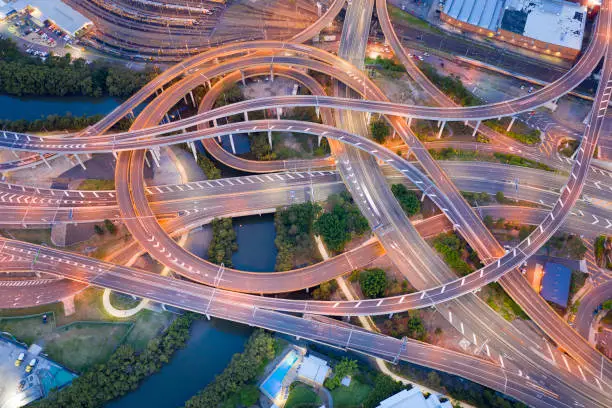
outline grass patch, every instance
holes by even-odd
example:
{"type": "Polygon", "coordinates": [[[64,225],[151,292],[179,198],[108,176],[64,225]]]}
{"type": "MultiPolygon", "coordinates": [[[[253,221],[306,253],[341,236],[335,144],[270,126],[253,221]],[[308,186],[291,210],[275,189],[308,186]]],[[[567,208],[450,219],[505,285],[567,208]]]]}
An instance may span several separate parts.
{"type": "Polygon", "coordinates": [[[554,169],[546,165],[539,162],[521,157],[516,155],[500,153],[487,154],[474,151],[454,149],[455,148],[444,148],[440,149],[430,149],[428,150],[434,159],[439,160],[475,161],[483,161],[499,163],[536,169],[554,172],[554,169]]]}
{"type": "Polygon", "coordinates": [[[488,305],[502,316],[506,321],[512,321],[517,318],[525,320],[529,320],[528,316],[522,309],[503,289],[498,283],[494,282],[486,286],[483,291],[483,296],[488,305]]]}
{"type": "Polygon", "coordinates": [[[115,183],[114,179],[109,180],[91,179],[86,179],[81,182],[77,188],[79,190],[115,190],[115,183]]]}
{"type": "Polygon", "coordinates": [[[390,4],[387,5],[389,14],[392,20],[396,20],[401,23],[427,31],[432,32],[439,33],[443,33],[441,30],[431,25],[426,21],[421,19],[390,4]]]}
{"type": "Polygon", "coordinates": [[[332,398],[334,403],[334,407],[339,408],[349,408],[360,407],[372,390],[372,386],[361,383],[355,378],[353,378],[349,387],[341,386],[331,391],[332,398]]]}
{"type": "Polygon", "coordinates": [[[119,324],[113,323],[105,324],[85,323],[77,323],[57,329],[50,339],[44,343],[45,351],[52,360],[60,362],[67,367],[78,372],[82,372],[93,365],[107,361],[124,338],[130,329],[130,324],[119,324]]]}
{"type": "Polygon", "coordinates": [[[285,405],[286,408],[318,408],[321,404],[321,400],[317,393],[309,386],[305,384],[299,383],[293,383],[291,386],[291,390],[285,405]]]}
{"type": "Polygon", "coordinates": [[[21,229],[1,230],[2,235],[16,240],[25,241],[34,244],[38,245],[45,244],[51,247],[56,247],[51,241],[51,228],[46,228],[44,229],[21,229]]]}
{"type": "Polygon", "coordinates": [[[537,129],[533,129],[529,127],[521,121],[515,121],[512,127],[515,130],[507,131],[508,124],[509,125],[512,118],[505,117],[500,120],[487,120],[482,123],[488,127],[502,134],[527,145],[533,145],[538,143],[541,141],[540,136],[541,132],[537,129]]]}
{"type": "Polygon", "coordinates": [[[88,288],[75,296],[75,313],[69,316],[65,316],[62,302],[22,309],[0,309],[0,331],[8,331],[21,341],[29,345],[39,341],[44,347],[44,351],[59,363],[77,371],[81,371],[108,359],[117,346],[124,343],[130,345],[137,351],[143,350],[150,339],[162,332],[174,320],[174,315],[168,312],[158,313],[148,310],[142,310],[133,317],[122,319],[110,316],[104,311],[102,303],[102,289],[88,288]],[[46,313],[49,321],[43,325],[41,315],[46,313]]]}
{"type": "Polygon", "coordinates": [[[128,310],[133,308],[140,303],[141,299],[137,298],[137,299],[132,298],[132,296],[125,294],[117,292],[111,291],[110,296],[110,303],[116,308],[122,310],[128,310]]]}
{"type": "Polygon", "coordinates": [[[577,270],[573,270],[571,276],[569,296],[569,300],[571,301],[575,295],[584,285],[588,276],[587,274],[577,270]]]}

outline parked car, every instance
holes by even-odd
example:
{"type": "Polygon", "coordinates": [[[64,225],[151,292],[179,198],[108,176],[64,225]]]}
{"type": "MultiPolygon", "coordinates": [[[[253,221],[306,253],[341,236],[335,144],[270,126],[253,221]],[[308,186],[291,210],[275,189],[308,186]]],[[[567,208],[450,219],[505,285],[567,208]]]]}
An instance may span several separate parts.
{"type": "Polygon", "coordinates": [[[18,357],[15,361],[15,366],[20,366],[22,363],[25,357],[25,353],[21,352],[18,357]]]}
{"type": "Polygon", "coordinates": [[[28,373],[31,372],[37,363],[37,359],[35,358],[33,358],[29,363],[25,370],[27,374],[28,373]]]}

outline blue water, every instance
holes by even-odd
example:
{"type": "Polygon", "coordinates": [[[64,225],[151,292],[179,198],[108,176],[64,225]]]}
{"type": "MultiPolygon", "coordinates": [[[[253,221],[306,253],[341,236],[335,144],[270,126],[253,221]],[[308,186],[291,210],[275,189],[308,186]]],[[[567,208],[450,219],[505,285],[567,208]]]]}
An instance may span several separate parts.
{"type": "Polygon", "coordinates": [[[6,95],[0,95],[0,119],[17,120],[21,119],[32,120],[43,118],[52,114],[63,115],[70,113],[74,116],[101,114],[105,114],[109,113],[122,102],[118,99],[110,97],[101,97],[97,98],[91,97],[22,97],[6,95]]]}
{"type": "Polygon", "coordinates": [[[283,380],[286,375],[295,363],[298,361],[299,357],[296,352],[292,350],[288,353],[261,386],[261,390],[268,395],[271,399],[275,399],[280,391],[283,380]]]}
{"type": "Polygon", "coordinates": [[[190,337],[185,348],[177,351],[170,362],[163,366],[159,372],[149,377],[133,392],[117,400],[106,405],[107,408],[159,407],[176,407],[183,406],[186,401],[196,394],[222,372],[235,353],[243,352],[246,341],[252,332],[252,328],[245,326],[217,319],[210,320],[198,320],[193,325],[190,337]]]}
{"type": "Polygon", "coordinates": [[[261,216],[257,215],[253,216],[234,218],[233,222],[237,235],[238,251],[233,254],[232,258],[233,268],[253,272],[270,272],[274,271],[276,261],[277,251],[274,241],[276,236],[273,214],[266,214],[261,216]]]}
{"type": "MultiPolygon", "coordinates": [[[[246,134],[238,134],[234,135],[233,134],[234,146],[236,150],[236,154],[242,154],[250,152],[250,142],[246,134]]],[[[231,143],[229,135],[221,137],[221,144],[224,149],[233,154],[231,147],[231,143]]]]}

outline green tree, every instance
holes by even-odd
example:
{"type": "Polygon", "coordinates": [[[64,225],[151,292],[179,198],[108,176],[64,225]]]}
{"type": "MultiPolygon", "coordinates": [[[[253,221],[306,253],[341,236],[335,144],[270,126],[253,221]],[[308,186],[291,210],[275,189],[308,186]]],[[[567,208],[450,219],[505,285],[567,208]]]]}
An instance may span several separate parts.
{"type": "Polygon", "coordinates": [[[228,267],[232,267],[232,254],[239,249],[236,240],[236,234],[233,228],[232,218],[221,218],[212,220],[212,239],[208,249],[208,257],[211,262],[218,264],[224,263],[223,264],[228,267]]]}
{"type": "Polygon", "coordinates": [[[373,140],[381,144],[385,142],[390,133],[390,129],[388,125],[384,119],[380,118],[372,121],[371,120],[370,129],[373,140]]]}
{"type": "Polygon", "coordinates": [[[116,233],[116,227],[112,221],[108,219],[105,219],[104,222],[105,227],[108,231],[109,233],[114,234],[116,233]]]}
{"type": "Polygon", "coordinates": [[[358,368],[358,364],[356,360],[344,358],[334,366],[333,371],[333,377],[326,379],[324,384],[327,389],[332,390],[340,386],[342,379],[347,376],[351,376],[357,372],[358,368]]]}
{"type": "Polygon", "coordinates": [[[359,281],[361,289],[364,295],[369,298],[375,298],[384,296],[387,286],[387,277],[385,271],[379,268],[373,268],[371,269],[367,269],[361,272],[359,281]]]}
{"type": "Polygon", "coordinates": [[[242,387],[239,392],[240,398],[240,402],[243,406],[248,407],[256,404],[259,398],[260,392],[258,388],[253,384],[249,384],[242,387]]]}
{"type": "Polygon", "coordinates": [[[397,199],[405,213],[409,216],[416,215],[420,210],[420,201],[418,197],[415,192],[408,190],[405,185],[401,184],[394,184],[391,186],[391,190],[395,197],[397,199]]]}
{"type": "Polygon", "coordinates": [[[338,214],[344,210],[335,210],[330,213],[324,213],[319,217],[315,223],[315,230],[318,235],[320,235],[328,248],[333,251],[341,251],[346,243],[350,238],[350,233],[347,229],[345,218],[340,214],[338,214]]]}
{"type": "Polygon", "coordinates": [[[96,225],[98,224],[94,225],[94,229],[95,233],[99,235],[103,235],[104,234],[104,230],[98,225],[96,225]]]}

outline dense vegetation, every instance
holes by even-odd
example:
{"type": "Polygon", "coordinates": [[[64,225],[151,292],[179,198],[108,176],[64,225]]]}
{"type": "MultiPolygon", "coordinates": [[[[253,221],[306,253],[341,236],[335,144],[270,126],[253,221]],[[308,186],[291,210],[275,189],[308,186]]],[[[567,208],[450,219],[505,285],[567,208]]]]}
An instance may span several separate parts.
{"type": "Polygon", "coordinates": [[[456,235],[452,233],[441,233],[433,239],[433,245],[437,252],[441,254],[445,262],[450,266],[452,270],[462,276],[466,275],[475,270],[474,267],[466,262],[463,257],[466,253],[471,263],[477,267],[480,267],[480,262],[477,253],[467,246],[465,242],[456,235]]]}
{"type": "Polygon", "coordinates": [[[547,171],[555,171],[550,167],[542,163],[515,155],[511,154],[507,154],[495,152],[493,156],[502,163],[512,165],[526,167],[539,169],[547,171]]]}
{"type": "Polygon", "coordinates": [[[405,385],[398,381],[393,380],[390,376],[380,373],[375,376],[373,390],[368,395],[363,404],[364,408],[375,408],[380,402],[393,395],[405,389],[411,389],[412,385],[405,385]]]}
{"type": "Polygon", "coordinates": [[[609,261],[612,250],[611,239],[605,235],[601,235],[596,238],[594,242],[594,254],[597,262],[599,266],[604,266],[609,269],[612,269],[612,263],[609,261]]]}
{"type": "Polygon", "coordinates": [[[132,347],[128,345],[119,346],[108,362],[94,367],[73,381],[72,385],[57,391],[52,391],[47,398],[34,402],[28,406],[39,408],[87,407],[92,408],[104,406],[110,401],[136,389],[143,379],[159,370],[163,364],[169,362],[174,352],[184,346],[189,336],[189,329],[196,315],[192,314],[187,314],[177,318],[164,334],[151,340],[144,351],[136,353],[132,347]]]}
{"type": "Polygon", "coordinates": [[[210,180],[217,179],[221,178],[221,170],[216,167],[215,163],[204,154],[197,152],[197,163],[202,170],[205,174],[207,179],[210,180]]]}
{"type": "Polygon", "coordinates": [[[340,386],[343,378],[347,376],[351,376],[357,372],[358,368],[358,364],[356,360],[344,358],[333,367],[333,376],[325,380],[324,386],[330,390],[332,390],[340,386]]]}
{"type": "Polygon", "coordinates": [[[367,220],[360,212],[358,207],[353,201],[350,193],[346,192],[330,195],[328,199],[328,205],[332,210],[322,213],[314,224],[314,229],[317,234],[321,236],[328,249],[337,252],[342,251],[354,234],[361,237],[369,228],[367,220]]]}
{"type": "Polygon", "coordinates": [[[275,244],[278,250],[276,265],[276,271],[283,271],[293,269],[295,262],[296,254],[312,254],[314,249],[313,230],[314,219],[320,210],[320,206],[310,202],[301,204],[295,204],[284,208],[278,209],[275,215],[275,221],[276,233],[275,244]]]}
{"type": "Polygon", "coordinates": [[[277,345],[275,340],[271,335],[259,330],[254,333],[247,343],[244,352],[234,355],[231,361],[220,375],[195,396],[188,400],[185,405],[186,408],[206,408],[217,407],[223,403],[223,407],[250,406],[256,403],[259,396],[259,392],[252,382],[262,373],[267,363],[274,358],[277,352],[277,345]]]}
{"type": "Polygon", "coordinates": [[[359,272],[358,279],[362,293],[369,298],[374,298],[383,297],[387,288],[388,283],[385,271],[379,268],[371,268],[359,272]]]}
{"type": "Polygon", "coordinates": [[[385,320],[383,324],[384,332],[396,338],[401,338],[405,336],[421,341],[427,341],[427,331],[423,321],[418,311],[414,311],[408,312],[396,314],[391,318],[385,320]]]}
{"type": "MultiPolygon", "coordinates": [[[[84,129],[98,122],[104,117],[103,115],[81,116],[72,116],[69,112],[65,115],[50,115],[45,118],[38,119],[29,121],[24,119],[14,120],[8,120],[0,119],[0,129],[15,132],[39,132],[62,131],[72,131],[84,129]]],[[[118,130],[128,130],[131,125],[132,120],[126,117],[122,119],[113,127],[118,130]]]]}
{"type": "Polygon", "coordinates": [[[371,121],[370,126],[370,130],[372,139],[381,144],[385,142],[387,138],[390,134],[390,128],[384,119],[380,118],[379,119],[375,119],[371,121]]]}
{"type": "Polygon", "coordinates": [[[51,55],[44,61],[38,58],[21,53],[14,42],[8,39],[0,39],[0,93],[15,95],[37,95],[60,96],[72,95],[91,96],[101,96],[106,95],[124,98],[130,96],[153,78],[155,74],[152,70],[140,72],[96,62],[89,64],[84,59],[76,59],[72,62],[70,54],[60,57],[51,55]]]}
{"type": "Polygon", "coordinates": [[[565,255],[570,258],[580,260],[584,259],[587,249],[582,240],[579,236],[573,234],[563,233],[553,235],[544,246],[550,254],[551,251],[556,252],[556,256],[560,256],[565,255]]]}
{"type": "Polygon", "coordinates": [[[427,63],[420,62],[418,64],[423,73],[439,88],[456,103],[463,106],[472,106],[481,105],[482,101],[466,89],[459,77],[440,75],[433,66],[427,63]]]}
{"type": "Polygon", "coordinates": [[[493,120],[486,120],[484,123],[486,126],[500,133],[516,140],[524,144],[529,145],[533,145],[541,141],[540,136],[541,132],[537,129],[532,129],[526,126],[527,125],[520,126],[521,131],[506,131],[510,120],[505,118],[501,121],[493,120]]]}
{"type": "Polygon", "coordinates": [[[375,58],[365,57],[365,65],[372,65],[385,71],[398,72],[405,72],[406,70],[403,65],[394,61],[393,59],[383,58],[380,55],[375,58]]]}
{"type": "Polygon", "coordinates": [[[239,249],[236,240],[236,234],[233,228],[232,219],[230,218],[221,218],[212,220],[212,238],[208,250],[208,259],[212,262],[218,264],[222,263],[227,267],[232,267],[232,254],[239,249]]]}
{"type": "Polygon", "coordinates": [[[504,291],[500,284],[496,282],[493,282],[486,286],[486,292],[488,293],[484,295],[485,300],[490,307],[501,315],[505,319],[508,321],[513,321],[516,317],[525,320],[529,320],[529,317],[515,301],[504,291]]]}
{"type": "Polygon", "coordinates": [[[407,189],[405,185],[401,184],[393,184],[391,187],[391,191],[400,204],[407,216],[412,216],[418,213],[421,209],[420,205],[420,201],[416,193],[407,189]]]}
{"type": "Polygon", "coordinates": [[[313,299],[318,300],[330,300],[332,295],[338,287],[336,280],[331,280],[326,282],[321,283],[317,288],[313,290],[312,295],[313,299]]]}
{"type": "Polygon", "coordinates": [[[473,192],[461,191],[462,196],[473,206],[478,205],[486,204],[490,202],[491,201],[491,197],[488,193],[484,192],[473,192]]]}

